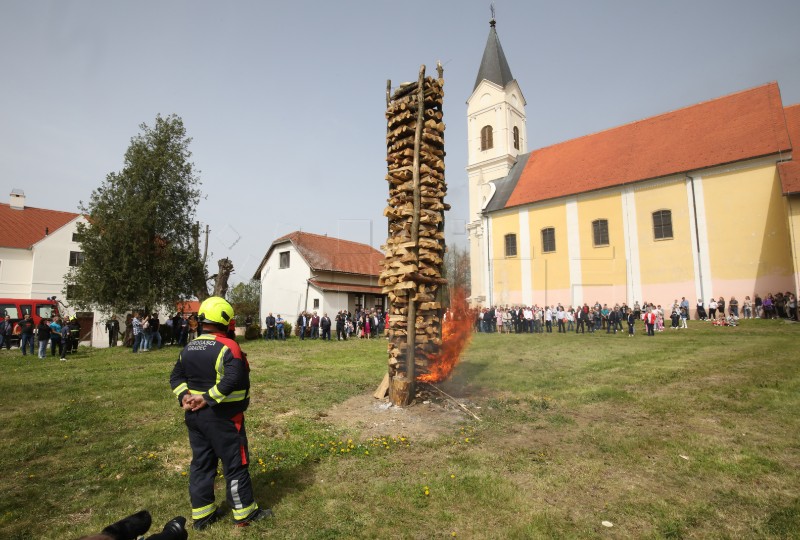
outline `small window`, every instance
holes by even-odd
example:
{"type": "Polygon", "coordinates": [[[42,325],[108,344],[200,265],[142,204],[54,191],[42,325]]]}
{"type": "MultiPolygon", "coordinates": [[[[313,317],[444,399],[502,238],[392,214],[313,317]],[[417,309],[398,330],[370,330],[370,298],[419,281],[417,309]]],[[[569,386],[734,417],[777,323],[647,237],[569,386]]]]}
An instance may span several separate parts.
{"type": "Polygon", "coordinates": [[[76,295],[76,286],[74,285],[68,285],[67,284],[65,293],[67,299],[74,299],[76,295]]]}
{"type": "Polygon", "coordinates": [[[551,227],[542,229],[541,233],[542,239],[542,252],[544,253],[555,252],[556,248],[555,235],[555,229],[551,227]]]}
{"type": "Polygon", "coordinates": [[[289,268],[290,264],[290,254],[289,250],[284,252],[279,253],[279,268],[282,269],[289,268]]]}
{"type": "Polygon", "coordinates": [[[514,126],[513,131],[513,143],[514,149],[519,150],[520,148],[520,143],[519,128],[516,126],[514,126]]]}
{"type": "Polygon", "coordinates": [[[656,240],[663,239],[672,239],[673,237],[671,214],[671,210],[660,210],[653,213],[653,221],[654,237],[656,240]]]}
{"type": "Polygon", "coordinates": [[[5,318],[3,317],[8,316],[13,319],[17,319],[21,318],[19,314],[19,310],[15,304],[0,304],[0,317],[5,318]]]}
{"type": "Polygon", "coordinates": [[[485,125],[481,130],[481,151],[487,150],[493,148],[493,131],[491,125],[485,125]]]}
{"type": "Polygon", "coordinates": [[[599,219],[592,222],[593,242],[595,247],[609,245],[608,221],[604,219],[599,219]]]}
{"type": "Polygon", "coordinates": [[[320,303],[318,298],[314,298],[316,299],[313,299],[313,309],[315,310],[319,309],[319,305],[320,303]]]}
{"type": "Polygon", "coordinates": [[[72,251],[71,250],[69,258],[69,266],[79,266],[83,264],[84,260],[84,252],[72,251]]]}
{"type": "Polygon", "coordinates": [[[45,305],[39,304],[36,307],[36,313],[38,317],[42,318],[51,319],[55,312],[57,315],[57,311],[55,306],[49,304],[45,305]]]}
{"type": "Polygon", "coordinates": [[[78,233],[72,233],[72,242],[79,242],[78,235],[78,233]]]}
{"type": "Polygon", "coordinates": [[[516,234],[506,234],[504,238],[505,242],[505,257],[513,257],[517,256],[516,234]]]}

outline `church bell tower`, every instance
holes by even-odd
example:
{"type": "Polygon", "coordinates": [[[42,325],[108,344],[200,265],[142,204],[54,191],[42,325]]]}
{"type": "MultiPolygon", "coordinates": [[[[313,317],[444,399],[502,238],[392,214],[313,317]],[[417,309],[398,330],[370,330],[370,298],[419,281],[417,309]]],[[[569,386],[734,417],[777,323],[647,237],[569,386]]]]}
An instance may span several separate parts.
{"type": "Polygon", "coordinates": [[[468,160],[467,171],[469,191],[469,216],[467,227],[470,249],[471,289],[470,304],[474,306],[487,306],[492,304],[489,282],[491,273],[490,238],[490,223],[483,210],[494,195],[495,187],[493,181],[506,176],[520,154],[527,153],[527,135],[524,97],[518,84],[512,75],[496,31],[496,22],[492,13],[489,34],[472,94],[467,101],[468,132],[468,160]]]}

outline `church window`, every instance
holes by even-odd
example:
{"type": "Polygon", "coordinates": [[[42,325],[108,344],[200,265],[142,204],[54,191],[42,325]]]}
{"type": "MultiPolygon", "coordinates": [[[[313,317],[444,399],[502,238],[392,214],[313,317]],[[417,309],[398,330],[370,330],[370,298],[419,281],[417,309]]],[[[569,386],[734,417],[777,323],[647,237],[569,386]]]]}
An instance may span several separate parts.
{"type": "Polygon", "coordinates": [[[290,254],[289,250],[284,252],[280,252],[279,257],[279,268],[282,269],[289,268],[290,264],[290,254]]]}
{"type": "Polygon", "coordinates": [[[504,238],[505,242],[505,257],[517,257],[517,251],[516,234],[506,234],[504,238]]]}
{"type": "Polygon", "coordinates": [[[555,252],[556,248],[555,235],[555,229],[551,227],[549,228],[545,228],[541,230],[542,242],[542,252],[544,253],[555,252]]]}
{"type": "Polygon", "coordinates": [[[516,126],[514,126],[513,131],[513,145],[514,149],[519,150],[520,148],[520,143],[519,128],[516,126]]]}
{"type": "Polygon", "coordinates": [[[656,240],[663,239],[672,239],[673,235],[671,214],[671,210],[660,210],[653,213],[653,221],[654,237],[656,240]]]}
{"type": "Polygon", "coordinates": [[[487,150],[493,148],[493,131],[491,125],[485,125],[481,130],[481,151],[487,150]]]}
{"type": "Polygon", "coordinates": [[[599,219],[592,222],[593,241],[594,247],[610,245],[609,244],[608,221],[604,219],[599,219]]]}

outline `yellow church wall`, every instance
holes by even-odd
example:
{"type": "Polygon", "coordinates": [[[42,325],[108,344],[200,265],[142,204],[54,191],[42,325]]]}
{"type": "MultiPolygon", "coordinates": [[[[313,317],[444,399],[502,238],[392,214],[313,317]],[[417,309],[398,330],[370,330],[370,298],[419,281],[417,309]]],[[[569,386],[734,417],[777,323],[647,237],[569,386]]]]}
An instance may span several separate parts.
{"type": "Polygon", "coordinates": [[[727,299],[732,295],[742,298],[753,293],[765,294],[770,292],[785,291],[794,284],[791,242],[785,203],[776,166],[772,165],[703,177],[703,186],[713,292],[714,297],[722,296],[727,299]]]}
{"type": "Polygon", "coordinates": [[[504,215],[493,216],[491,222],[491,249],[493,304],[498,305],[517,305],[521,303],[522,299],[521,272],[521,258],[522,250],[520,233],[519,213],[515,212],[504,215]],[[505,238],[506,234],[516,234],[517,255],[508,257],[505,253],[505,238]]]}
{"type": "Polygon", "coordinates": [[[593,197],[580,199],[577,206],[578,216],[577,224],[580,240],[580,256],[581,277],[572,280],[582,285],[582,295],[585,302],[590,303],[598,302],[602,303],[621,304],[627,300],[627,263],[625,253],[625,246],[621,194],[617,192],[593,197]],[[592,222],[604,218],[608,223],[608,245],[595,247],[592,222]]]}
{"type": "Polygon", "coordinates": [[[567,236],[567,229],[566,206],[562,203],[535,207],[528,211],[529,233],[532,245],[531,250],[532,290],[534,303],[540,305],[553,305],[559,303],[569,306],[572,297],[567,236]],[[552,227],[555,231],[555,252],[543,253],[542,236],[542,229],[552,227]]]}
{"type": "Polygon", "coordinates": [[[642,298],[635,298],[634,301],[643,301],[663,304],[672,301],[677,291],[681,291],[680,296],[692,297],[695,292],[692,235],[693,217],[688,204],[686,187],[684,181],[676,181],[634,191],[637,228],[640,274],[642,298]],[[659,210],[671,210],[673,235],[671,239],[655,239],[652,214],[659,210]]]}

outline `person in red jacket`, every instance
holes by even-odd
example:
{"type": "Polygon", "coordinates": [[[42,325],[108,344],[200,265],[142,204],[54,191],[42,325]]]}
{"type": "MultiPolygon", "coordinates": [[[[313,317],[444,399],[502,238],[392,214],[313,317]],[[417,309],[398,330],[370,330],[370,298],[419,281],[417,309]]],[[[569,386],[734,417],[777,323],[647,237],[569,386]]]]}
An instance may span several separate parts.
{"type": "Polygon", "coordinates": [[[647,336],[654,336],[654,329],[657,317],[656,313],[652,306],[648,306],[645,314],[643,318],[646,325],[647,331],[647,336]]]}
{"type": "Polygon", "coordinates": [[[260,509],[255,501],[249,471],[248,442],[245,427],[244,413],[249,404],[250,370],[246,356],[235,341],[225,336],[228,326],[235,316],[229,302],[219,297],[210,297],[201,304],[198,317],[203,333],[184,347],[170,375],[170,385],[179,405],[184,409],[192,455],[190,470],[189,489],[192,508],[193,528],[203,530],[226,515],[215,505],[214,486],[218,461],[222,462],[227,491],[227,501],[232,511],[235,526],[244,526],[273,515],[270,509],[260,509]]]}

